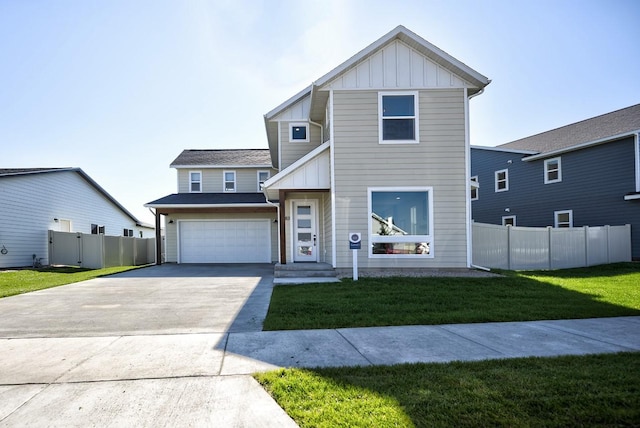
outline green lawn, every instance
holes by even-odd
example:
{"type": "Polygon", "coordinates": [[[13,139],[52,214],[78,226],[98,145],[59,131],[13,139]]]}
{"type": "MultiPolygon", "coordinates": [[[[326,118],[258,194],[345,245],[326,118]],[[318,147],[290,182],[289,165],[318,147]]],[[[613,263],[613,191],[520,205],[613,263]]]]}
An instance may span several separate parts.
{"type": "Polygon", "coordinates": [[[74,267],[50,267],[34,269],[25,269],[0,271],[0,297],[5,297],[48,288],[82,281],[138,268],[133,266],[124,266],[99,269],[90,269],[74,267]]]}
{"type": "Polygon", "coordinates": [[[640,353],[500,360],[465,363],[429,364],[305,370],[287,369],[254,376],[293,419],[302,427],[545,427],[640,426],[640,353]]]}
{"type": "Polygon", "coordinates": [[[503,272],[504,276],[497,278],[452,278],[448,277],[408,278],[362,278],[358,281],[345,280],[341,283],[331,284],[284,285],[274,288],[270,306],[264,325],[264,330],[311,329],[401,325],[415,325],[587,318],[640,315],[640,263],[621,263],[594,267],[556,271],[516,272],[503,272]]]}

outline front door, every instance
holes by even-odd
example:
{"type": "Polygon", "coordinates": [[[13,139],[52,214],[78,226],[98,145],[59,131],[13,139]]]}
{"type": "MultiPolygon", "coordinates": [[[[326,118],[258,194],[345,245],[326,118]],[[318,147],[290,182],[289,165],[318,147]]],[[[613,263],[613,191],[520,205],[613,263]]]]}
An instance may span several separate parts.
{"type": "Polygon", "coordinates": [[[294,262],[318,262],[318,257],[317,245],[318,241],[317,236],[316,201],[293,201],[293,226],[294,262]]]}

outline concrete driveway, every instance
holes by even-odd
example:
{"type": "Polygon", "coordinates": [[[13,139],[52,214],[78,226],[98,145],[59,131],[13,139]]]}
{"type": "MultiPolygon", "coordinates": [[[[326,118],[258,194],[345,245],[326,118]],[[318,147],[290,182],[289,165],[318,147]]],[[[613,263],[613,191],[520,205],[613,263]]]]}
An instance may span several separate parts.
{"type": "MultiPolygon", "coordinates": [[[[27,294],[0,299],[0,426],[296,426],[293,422],[249,375],[222,375],[229,332],[259,332],[267,311],[273,283],[273,265],[161,265],[27,294]]],[[[231,358],[235,367],[242,366],[243,357],[231,358]]]]}

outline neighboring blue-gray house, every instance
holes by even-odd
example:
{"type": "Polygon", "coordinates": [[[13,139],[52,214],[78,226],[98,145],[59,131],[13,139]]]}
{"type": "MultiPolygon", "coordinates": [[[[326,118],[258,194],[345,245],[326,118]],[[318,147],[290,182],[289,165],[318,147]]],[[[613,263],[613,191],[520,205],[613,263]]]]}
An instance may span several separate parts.
{"type": "Polygon", "coordinates": [[[515,141],[492,148],[475,146],[471,147],[471,179],[478,184],[471,189],[472,219],[477,222],[535,227],[575,227],[632,224],[632,256],[634,260],[640,260],[640,104],[515,141]]]}

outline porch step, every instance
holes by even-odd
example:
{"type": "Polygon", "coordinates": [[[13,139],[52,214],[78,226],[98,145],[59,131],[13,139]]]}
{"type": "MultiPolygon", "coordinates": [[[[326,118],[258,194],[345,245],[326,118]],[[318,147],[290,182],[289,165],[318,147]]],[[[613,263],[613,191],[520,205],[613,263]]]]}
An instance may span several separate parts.
{"type": "Polygon", "coordinates": [[[274,278],[336,278],[336,274],[335,270],[331,265],[324,263],[301,263],[281,264],[277,263],[274,268],[274,278]]]}

